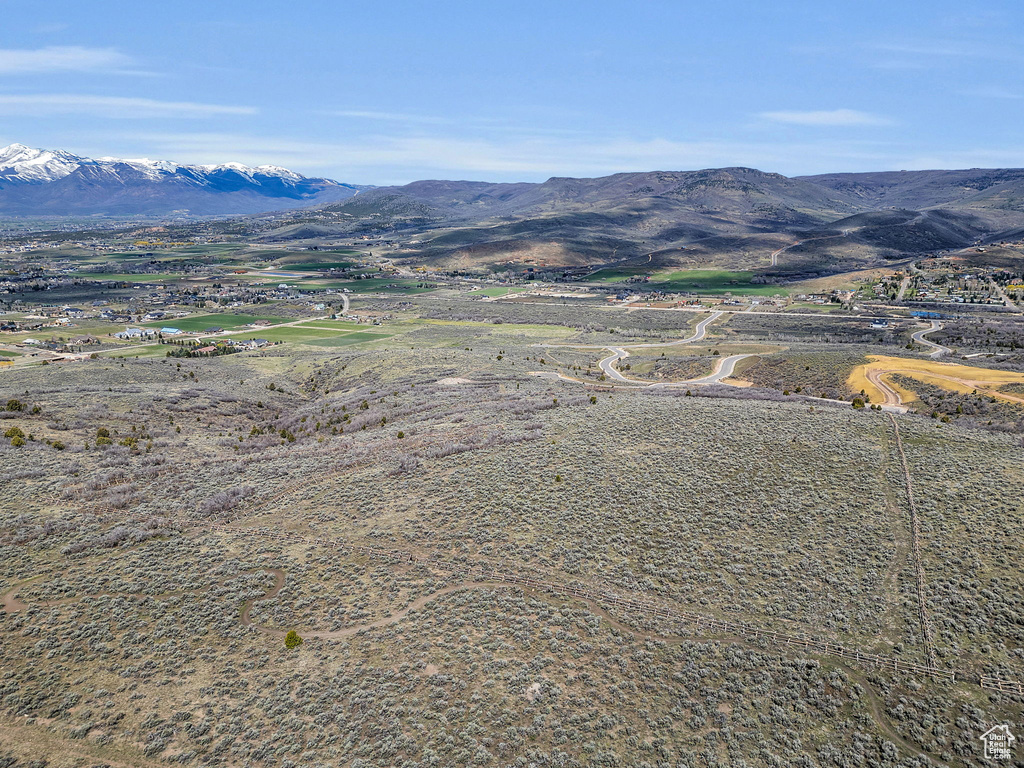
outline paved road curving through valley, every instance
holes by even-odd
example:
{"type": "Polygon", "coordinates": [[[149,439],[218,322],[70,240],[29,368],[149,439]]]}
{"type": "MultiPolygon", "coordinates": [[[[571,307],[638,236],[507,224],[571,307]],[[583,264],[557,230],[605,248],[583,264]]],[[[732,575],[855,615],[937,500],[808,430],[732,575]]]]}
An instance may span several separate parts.
{"type": "MultiPolygon", "coordinates": [[[[720,310],[715,310],[695,326],[693,334],[686,338],[668,342],[656,342],[625,345],[614,347],[609,346],[601,347],[594,345],[549,344],[537,345],[546,348],[606,349],[612,353],[599,361],[599,367],[608,378],[621,383],[659,388],[690,383],[715,383],[731,374],[736,361],[751,355],[738,355],[723,359],[710,376],[681,382],[653,382],[627,377],[616,367],[617,363],[629,357],[631,349],[647,349],[671,347],[687,344],[702,340],[706,337],[708,325],[726,313],[720,310]],[[714,381],[703,381],[718,375],[721,363],[733,360],[725,375],[714,381]]],[[[541,375],[538,371],[535,375],[541,375]]]]}
{"type": "Polygon", "coordinates": [[[924,338],[924,336],[942,329],[943,325],[940,322],[932,320],[929,328],[916,331],[911,337],[914,342],[924,345],[933,349],[929,356],[933,358],[939,357],[945,354],[950,354],[954,351],[950,348],[936,343],[924,338]]]}

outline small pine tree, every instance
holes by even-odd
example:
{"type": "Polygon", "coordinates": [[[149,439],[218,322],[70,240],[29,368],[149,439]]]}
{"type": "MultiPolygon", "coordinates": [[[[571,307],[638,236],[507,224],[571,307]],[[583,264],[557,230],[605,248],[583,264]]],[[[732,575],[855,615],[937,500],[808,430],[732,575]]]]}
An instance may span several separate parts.
{"type": "Polygon", "coordinates": [[[302,637],[294,630],[290,630],[285,637],[285,644],[286,648],[291,649],[297,648],[299,646],[304,642],[302,637]]]}

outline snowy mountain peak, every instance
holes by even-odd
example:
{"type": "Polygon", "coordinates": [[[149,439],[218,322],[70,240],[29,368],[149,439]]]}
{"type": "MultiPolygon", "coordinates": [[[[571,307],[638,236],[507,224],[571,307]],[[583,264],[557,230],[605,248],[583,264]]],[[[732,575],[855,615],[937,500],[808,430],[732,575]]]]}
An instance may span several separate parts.
{"type": "Polygon", "coordinates": [[[24,145],[15,143],[0,149],[0,178],[15,181],[34,183],[53,181],[73,173],[82,163],[83,159],[62,150],[54,151],[30,148],[24,145]]]}
{"type": "Polygon", "coordinates": [[[125,159],[106,157],[91,159],[60,150],[36,149],[19,143],[0,148],[0,212],[67,214],[73,212],[157,213],[186,210],[200,214],[260,212],[340,200],[357,193],[357,187],[322,178],[309,178],[282,167],[271,165],[252,167],[236,162],[208,165],[184,165],[168,161],[145,158],[125,159]]]}
{"type": "MultiPolygon", "coordinates": [[[[258,175],[276,177],[291,183],[305,181],[307,177],[282,167],[271,165],[251,167],[239,162],[199,165],[185,165],[163,160],[152,160],[148,158],[126,159],[103,157],[92,159],[77,156],[62,150],[35,149],[16,143],[0,149],[0,179],[12,182],[35,183],[54,181],[69,175],[85,165],[99,172],[116,174],[115,166],[126,165],[155,180],[170,174],[185,172],[201,177],[226,171],[232,171],[251,180],[258,175]]],[[[320,180],[326,183],[337,184],[328,180],[320,180]]]]}

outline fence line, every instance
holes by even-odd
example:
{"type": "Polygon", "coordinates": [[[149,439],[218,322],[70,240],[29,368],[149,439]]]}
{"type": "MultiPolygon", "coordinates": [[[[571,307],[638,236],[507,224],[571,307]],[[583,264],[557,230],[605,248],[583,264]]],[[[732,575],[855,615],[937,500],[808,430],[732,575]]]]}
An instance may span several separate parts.
{"type": "Polygon", "coordinates": [[[1009,693],[1024,694],[1024,682],[1002,679],[986,676],[981,676],[980,680],[980,684],[982,688],[997,690],[1009,693]]]}

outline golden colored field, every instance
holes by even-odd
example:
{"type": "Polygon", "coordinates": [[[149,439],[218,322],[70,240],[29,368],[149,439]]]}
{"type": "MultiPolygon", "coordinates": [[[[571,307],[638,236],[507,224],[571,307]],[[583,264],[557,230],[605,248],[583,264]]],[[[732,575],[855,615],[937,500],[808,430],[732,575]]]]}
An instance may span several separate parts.
{"type": "Polygon", "coordinates": [[[870,355],[868,364],[859,366],[853,370],[847,384],[855,391],[864,390],[873,402],[895,403],[897,398],[904,403],[917,398],[914,394],[893,384],[890,379],[892,374],[900,374],[948,390],[965,394],[975,391],[1017,404],[1024,404],[1024,397],[998,391],[999,387],[1014,383],[1024,383],[1024,373],[995,370],[933,360],[870,355]]]}

